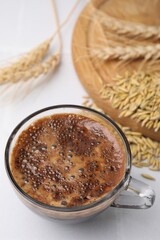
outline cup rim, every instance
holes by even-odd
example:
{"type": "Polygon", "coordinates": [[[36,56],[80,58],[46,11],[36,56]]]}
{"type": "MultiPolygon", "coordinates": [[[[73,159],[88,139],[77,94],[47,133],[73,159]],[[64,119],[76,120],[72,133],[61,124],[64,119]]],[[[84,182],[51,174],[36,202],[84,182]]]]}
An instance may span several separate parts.
{"type": "Polygon", "coordinates": [[[14,187],[22,197],[26,198],[28,201],[41,207],[46,209],[55,211],[60,212],[73,212],[85,210],[92,208],[98,205],[99,205],[107,200],[112,198],[118,191],[118,190],[122,188],[127,181],[129,182],[131,167],[131,162],[132,160],[130,146],[127,139],[125,135],[118,125],[110,118],[104,114],[96,110],[86,107],[80,105],[66,104],[62,104],[60,105],[55,105],[43,108],[39,110],[34,112],[26,117],[14,128],[9,137],[6,144],[5,151],[5,157],[4,155],[5,163],[5,168],[8,176],[11,182],[14,187]],[[59,207],[48,205],[35,199],[30,196],[25,192],[22,189],[17,183],[14,178],[11,171],[9,161],[10,157],[9,156],[9,152],[11,144],[15,136],[18,132],[22,126],[35,116],[44,112],[56,109],[60,109],[61,108],[69,108],[85,110],[98,115],[108,121],[116,130],[122,139],[126,150],[128,163],[126,165],[125,173],[123,179],[119,182],[117,186],[110,191],[110,192],[100,199],[92,203],[76,207],[59,207]]]}

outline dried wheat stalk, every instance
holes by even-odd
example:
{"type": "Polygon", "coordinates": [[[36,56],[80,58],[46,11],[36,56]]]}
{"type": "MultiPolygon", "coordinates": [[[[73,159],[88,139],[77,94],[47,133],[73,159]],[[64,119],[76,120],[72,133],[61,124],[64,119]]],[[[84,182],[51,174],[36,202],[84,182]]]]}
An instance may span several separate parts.
{"type": "Polygon", "coordinates": [[[77,0],[73,7],[64,21],[60,26],[58,16],[56,5],[54,0],[51,0],[56,26],[56,31],[52,37],[34,49],[25,56],[15,63],[14,63],[9,66],[0,69],[0,84],[7,83],[14,83],[20,81],[24,81],[31,78],[35,78],[38,77],[43,74],[47,74],[49,71],[53,71],[57,66],[60,62],[60,57],[62,50],[62,40],[60,32],[63,26],[67,23],[74,12],[76,8],[80,2],[80,0],[77,0]],[[44,57],[45,57],[51,42],[54,38],[57,34],[58,40],[58,45],[59,43],[58,51],[55,55],[51,56],[47,59],[43,61],[44,57]]]}
{"type": "Polygon", "coordinates": [[[115,18],[108,15],[108,14],[96,9],[95,12],[94,16],[96,20],[97,20],[108,30],[110,30],[118,35],[124,35],[130,37],[138,37],[143,39],[147,39],[152,38],[156,40],[160,39],[160,26],[151,25],[153,26],[151,26],[140,23],[137,24],[137,23],[130,22],[118,19],[115,18]]]}
{"type": "Polygon", "coordinates": [[[160,44],[154,44],[156,45],[140,46],[122,46],[106,47],[96,48],[90,49],[90,54],[91,56],[99,59],[104,61],[109,60],[117,59],[125,61],[133,59],[144,58],[142,59],[148,60],[152,59],[155,60],[160,59],[160,44]]]}
{"type": "MultiPolygon", "coordinates": [[[[62,41],[60,31],[61,27],[60,27],[55,1],[51,0],[56,25],[57,29],[53,36],[28,53],[26,55],[16,62],[4,68],[0,68],[0,84],[7,83],[14,83],[19,81],[23,81],[27,80],[31,78],[36,78],[43,74],[43,75],[48,73],[49,71],[53,71],[59,63],[60,61],[60,56],[62,48],[62,41]],[[44,59],[48,50],[52,40],[53,40],[56,35],[58,36],[58,42],[59,46],[58,48],[58,52],[54,55],[49,56],[47,59],[44,59]]],[[[69,14],[68,18],[71,15],[69,14]]]]}
{"type": "Polygon", "coordinates": [[[156,74],[134,73],[133,74],[126,72],[125,76],[116,76],[113,83],[107,84],[103,86],[100,92],[101,98],[109,100],[114,108],[121,110],[119,117],[127,117],[129,116],[134,119],[141,123],[141,125],[146,127],[149,129],[153,128],[155,132],[160,131],[160,76],[156,74]]]}
{"type": "Polygon", "coordinates": [[[18,77],[16,80],[16,75],[17,77],[21,75],[22,75],[27,71],[28,71],[41,62],[46,54],[48,50],[52,39],[51,38],[47,40],[34,49],[32,50],[19,60],[16,62],[6,67],[0,69],[0,84],[11,82],[16,82],[20,79],[18,77]]]}
{"type": "MultiPolygon", "coordinates": [[[[155,171],[160,171],[160,143],[156,141],[154,141],[147,137],[144,137],[141,133],[137,132],[133,132],[129,127],[125,127],[118,124],[119,126],[125,134],[130,144],[132,155],[133,159],[132,164],[137,167],[148,167],[150,170],[155,171]]],[[[104,113],[104,111],[96,106],[96,104],[92,102],[92,101],[89,97],[85,97],[85,99],[83,103],[84,106],[91,107],[100,112],[104,113]]]]}

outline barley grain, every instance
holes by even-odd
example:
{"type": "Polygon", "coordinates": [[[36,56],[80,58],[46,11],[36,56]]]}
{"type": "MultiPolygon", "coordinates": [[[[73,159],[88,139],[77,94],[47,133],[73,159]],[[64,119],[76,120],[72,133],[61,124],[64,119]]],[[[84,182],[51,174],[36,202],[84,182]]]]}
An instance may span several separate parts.
{"type": "Polygon", "coordinates": [[[154,180],[156,179],[148,174],[141,174],[141,176],[149,180],[154,180]]]}
{"type": "Polygon", "coordinates": [[[119,118],[124,117],[130,117],[137,120],[141,125],[146,127],[149,129],[153,128],[155,132],[160,131],[160,107],[159,109],[160,101],[160,80],[153,74],[151,75],[143,73],[135,73],[131,74],[127,73],[124,77],[125,81],[121,82],[121,85],[119,85],[119,80],[115,77],[113,83],[107,84],[100,89],[100,95],[102,99],[106,99],[110,101],[114,109],[115,108],[121,110],[120,115],[119,113],[119,118]],[[129,78],[125,78],[126,75],[129,78]]]}

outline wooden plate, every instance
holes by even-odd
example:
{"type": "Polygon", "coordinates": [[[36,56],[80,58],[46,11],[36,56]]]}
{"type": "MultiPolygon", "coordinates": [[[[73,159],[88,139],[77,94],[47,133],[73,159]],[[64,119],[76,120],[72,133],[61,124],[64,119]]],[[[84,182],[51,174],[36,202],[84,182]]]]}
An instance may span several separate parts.
{"type": "MultiPolygon", "coordinates": [[[[145,136],[149,137],[155,140],[160,141],[160,131],[156,132],[152,129],[148,129],[144,127],[134,119],[134,120],[128,117],[123,117],[119,118],[118,116],[120,112],[119,110],[113,108],[111,103],[108,101],[100,98],[99,91],[104,83],[111,82],[114,76],[118,73],[123,75],[126,70],[130,71],[137,70],[141,63],[141,60],[136,61],[132,61],[130,64],[121,66],[122,67],[117,68],[118,61],[109,61],[105,62],[95,61],[90,57],[88,49],[98,44],[101,44],[102,39],[105,39],[106,37],[103,30],[101,26],[97,21],[93,21],[93,16],[95,13],[95,8],[90,2],[84,9],[80,15],[78,19],[73,33],[72,48],[72,52],[74,65],[80,80],[84,86],[88,93],[95,102],[97,106],[104,110],[110,117],[121,124],[121,125],[130,127],[134,131],[140,132],[145,136]]],[[[123,10],[123,5],[131,3],[131,7],[139,7],[143,5],[145,1],[139,0],[123,0],[119,1],[115,0],[109,1],[99,0],[101,1],[93,0],[95,6],[101,10],[107,12],[109,11],[109,14],[118,18],[124,19],[128,19],[130,21],[139,21],[146,24],[160,24],[160,17],[156,19],[155,14],[160,14],[160,3],[149,8],[147,4],[147,11],[142,12],[131,15],[132,11],[126,15],[122,16],[121,11],[116,11],[116,6],[120,7],[119,6],[119,2],[121,2],[121,7],[123,10]],[[113,3],[115,6],[113,9],[113,3]],[[135,3],[138,6],[134,6],[135,3]],[[146,13],[149,17],[146,17],[146,13]],[[113,15],[111,12],[112,9],[113,15]]]]}

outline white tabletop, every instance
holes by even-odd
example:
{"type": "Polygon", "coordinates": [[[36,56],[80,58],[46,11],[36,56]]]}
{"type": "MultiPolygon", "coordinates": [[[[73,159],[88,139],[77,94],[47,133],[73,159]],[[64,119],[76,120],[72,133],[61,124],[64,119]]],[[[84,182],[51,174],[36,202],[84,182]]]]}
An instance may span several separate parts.
{"type": "MultiPolygon", "coordinates": [[[[0,153],[1,160],[0,169],[0,240],[39,240],[43,239],[74,240],[102,239],[117,240],[139,240],[143,239],[148,240],[152,239],[156,240],[160,239],[160,193],[159,172],[150,172],[146,169],[132,168],[132,176],[149,184],[156,190],[156,201],[153,207],[147,210],[134,210],[110,208],[92,220],[79,224],[71,225],[54,222],[51,222],[36,215],[26,208],[17,197],[12,189],[4,168],[4,152],[6,141],[14,127],[25,117],[36,110],[52,105],[65,103],[82,104],[82,98],[86,93],[79,81],[73,66],[71,54],[71,42],[73,27],[80,12],[86,3],[86,0],[82,0],[70,22],[63,28],[63,51],[61,67],[50,77],[34,88],[31,84],[22,85],[13,89],[4,90],[4,88],[0,87],[0,153]],[[156,178],[156,181],[143,180],[140,173],[149,173],[156,178]],[[25,85],[25,92],[23,87],[25,85]]],[[[0,59],[2,60],[13,57],[18,54],[24,53],[49,37],[55,29],[50,0],[44,0],[38,1],[16,0],[12,1],[8,0],[0,0],[0,27],[1,31],[0,42],[0,59]]],[[[71,0],[56,0],[61,21],[65,18],[73,5],[75,1],[71,0]]],[[[52,49],[54,50],[57,45],[53,42],[52,49]]]]}

